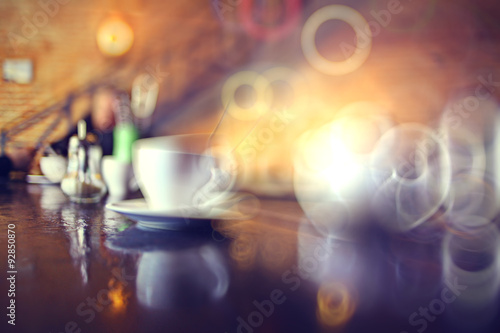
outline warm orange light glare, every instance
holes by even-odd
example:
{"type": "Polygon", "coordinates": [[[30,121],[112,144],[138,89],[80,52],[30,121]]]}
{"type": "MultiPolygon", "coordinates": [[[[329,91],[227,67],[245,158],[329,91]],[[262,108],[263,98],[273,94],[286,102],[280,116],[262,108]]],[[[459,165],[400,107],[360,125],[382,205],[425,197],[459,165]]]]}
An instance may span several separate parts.
{"type": "Polygon", "coordinates": [[[331,283],[323,284],[318,291],[317,300],[317,316],[321,323],[327,326],[336,327],[343,325],[348,322],[354,313],[356,306],[354,299],[345,285],[338,282],[333,282],[331,283]]]}
{"type": "Polygon", "coordinates": [[[110,288],[108,292],[108,297],[111,302],[111,308],[114,313],[119,313],[124,312],[127,306],[130,295],[124,291],[124,285],[120,282],[113,278],[112,278],[108,284],[110,288]]]}
{"type": "Polygon", "coordinates": [[[129,25],[120,19],[114,18],[113,19],[109,19],[102,23],[99,28],[97,34],[97,44],[100,51],[104,54],[110,56],[119,56],[124,54],[129,51],[133,43],[134,37],[133,31],[129,25]]]}

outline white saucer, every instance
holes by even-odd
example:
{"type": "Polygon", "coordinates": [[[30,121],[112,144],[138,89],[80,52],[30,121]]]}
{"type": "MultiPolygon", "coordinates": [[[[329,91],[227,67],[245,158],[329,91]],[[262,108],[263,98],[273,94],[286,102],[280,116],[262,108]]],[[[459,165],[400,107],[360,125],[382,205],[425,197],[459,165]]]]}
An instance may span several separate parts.
{"type": "Polygon", "coordinates": [[[26,181],[27,183],[36,184],[47,184],[51,185],[60,184],[59,182],[53,182],[49,180],[49,179],[42,175],[27,175],[26,177],[26,181]]]}
{"type": "Polygon", "coordinates": [[[209,209],[198,210],[191,208],[176,208],[161,210],[154,210],[149,207],[144,198],[108,203],[106,206],[107,209],[120,213],[132,219],[137,221],[139,226],[158,229],[177,230],[191,228],[206,227],[210,227],[210,222],[215,219],[222,220],[242,220],[252,218],[247,214],[243,213],[234,208],[234,205],[227,207],[227,204],[222,203],[209,209]]]}

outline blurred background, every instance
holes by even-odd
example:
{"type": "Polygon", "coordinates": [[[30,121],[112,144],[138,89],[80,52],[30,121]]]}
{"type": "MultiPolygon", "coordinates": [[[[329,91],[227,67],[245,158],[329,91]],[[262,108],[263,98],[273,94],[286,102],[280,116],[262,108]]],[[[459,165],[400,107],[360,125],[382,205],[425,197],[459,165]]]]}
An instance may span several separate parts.
{"type": "MultiPolygon", "coordinates": [[[[430,126],[439,122],[446,109],[456,96],[486,96],[489,103],[499,96],[500,76],[499,69],[500,5],[496,1],[436,0],[344,1],[310,0],[201,0],[179,1],[142,0],[39,0],[0,0],[0,57],[2,76],[0,83],[0,126],[3,146],[17,167],[36,174],[38,165],[31,158],[32,149],[61,140],[74,129],[78,120],[88,115],[95,106],[95,92],[102,87],[113,87],[130,93],[135,79],[142,74],[143,83],[160,87],[152,119],[142,135],[154,136],[213,131],[227,106],[229,113],[222,120],[219,132],[228,135],[240,161],[241,184],[258,192],[282,194],[292,192],[292,162],[296,141],[302,134],[332,121],[352,103],[367,102],[360,113],[382,115],[392,123],[419,122],[430,126]]],[[[374,143],[376,137],[367,126],[354,126],[349,140],[362,150],[374,143]]],[[[481,111],[459,119],[483,119],[481,111]]]]}

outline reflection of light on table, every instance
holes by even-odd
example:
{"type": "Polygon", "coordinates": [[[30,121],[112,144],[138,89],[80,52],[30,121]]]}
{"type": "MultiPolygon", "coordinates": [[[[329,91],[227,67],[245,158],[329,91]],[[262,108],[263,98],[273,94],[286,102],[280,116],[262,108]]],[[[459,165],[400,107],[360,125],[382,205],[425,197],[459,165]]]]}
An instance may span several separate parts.
{"type": "Polygon", "coordinates": [[[354,298],[348,289],[344,284],[337,282],[331,282],[321,285],[317,295],[317,317],[322,324],[332,327],[338,327],[347,323],[351,318],[356,308],[356,303],[354,298]]]}
{"type": "Polygon", "coordinates": [[[108,286],[109,288],[108,297],[111,303],[111,307],[112,311],[117,314],[125,312],[128,302],[129,296],[130,298],[130,293],[124,293],[124,286],[122,282],[118,281],[114,278],[109,281],[108,286]]]}

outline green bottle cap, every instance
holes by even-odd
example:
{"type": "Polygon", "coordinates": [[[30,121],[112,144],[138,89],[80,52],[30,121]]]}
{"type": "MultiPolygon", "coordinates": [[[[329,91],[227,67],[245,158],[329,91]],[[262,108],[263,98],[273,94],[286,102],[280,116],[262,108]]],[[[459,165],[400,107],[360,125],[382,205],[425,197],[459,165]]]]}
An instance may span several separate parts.
{"type": "Polygon", "coordinates": [[[134,124],[128,123],[120,124],[115,127],[113,133],[113,156],[118,160],[125,163],[130,163],[132,160],[132,146],[135,141],[139,138],[139,133],[137,129],[134,124]]]}

